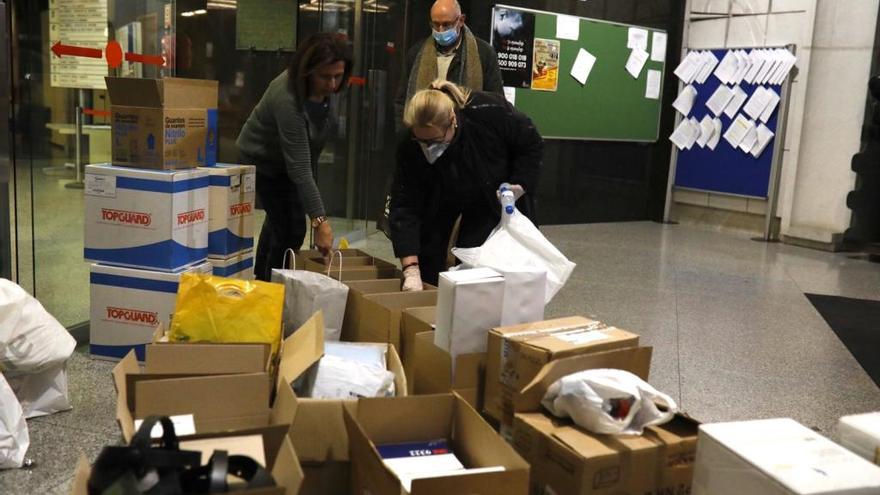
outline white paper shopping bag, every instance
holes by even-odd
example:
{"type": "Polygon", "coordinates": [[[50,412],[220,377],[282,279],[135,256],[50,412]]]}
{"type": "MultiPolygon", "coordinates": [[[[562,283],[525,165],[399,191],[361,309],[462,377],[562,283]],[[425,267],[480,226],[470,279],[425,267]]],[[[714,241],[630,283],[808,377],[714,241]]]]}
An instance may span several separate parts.
{"type": "MultiPolygon", "coordinates": [[[[283,319],[285,326],[285,337],[300,327],[319,310],[323,311],[325,326],[325,341],[339,341],[346,307],[348,292],[348,286],[324,274],[303,270],[299,270],[293,269],[272,269],[271,282],[285,284],[285,300],[283,312],[283,319]]],[[[290,254],[290,258],[295,260],[291,249],[285,255],[284,265],[287,266],[287,255],[290,254]]]]}

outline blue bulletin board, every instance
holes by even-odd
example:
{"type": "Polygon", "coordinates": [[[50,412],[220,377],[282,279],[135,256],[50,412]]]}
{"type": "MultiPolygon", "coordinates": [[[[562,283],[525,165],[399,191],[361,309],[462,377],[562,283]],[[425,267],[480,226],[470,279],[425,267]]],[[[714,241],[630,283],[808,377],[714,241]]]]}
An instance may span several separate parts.
{"type": "MultiPolygon", "coordinates": [[[[773,172],[774,149],[779,139],[784,139],[778,132],[778,119],[785,97],[782,88],[790,83],[788,77],[780,85],[762,84],[766,87],[775,90],[784,100],[778,104],[771,117],[765,125],[774,133],[774,137],[757,158],[734,147],[722,137],[714,150],[694,145],[690,150],[684,149],[676,153],[674,187],[767,199],[770,195],[771,176],[773,172]]],[[[703,85],[695,81],[691,85],[698,91],[690,114],[686,118],[694,117],[699,122],[707,113],[710,118],[715,117],[705,104],[722,83],[714,74],[709,76],[703,85]]],[[[748,94],[747,101],[761,85],[742,81],[739,87],[748,94]]],[[[727,131],[733,119],[723,113],[718,117],[722,123],[722,135],[727,131]]],[[[718,49],[710,51],[721,61],[731,49],[718,49]]],[[[744,103],[738,113],[743,113],[744,103]]]]}

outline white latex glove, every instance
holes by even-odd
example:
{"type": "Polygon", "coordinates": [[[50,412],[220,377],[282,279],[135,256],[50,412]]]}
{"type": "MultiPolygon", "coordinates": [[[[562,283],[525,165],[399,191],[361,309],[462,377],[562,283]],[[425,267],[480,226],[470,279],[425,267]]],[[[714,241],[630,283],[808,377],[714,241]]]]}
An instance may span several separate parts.
{"type": "Polygon", "coordinates": [[[416,291],[423,291],[423,285],[418,265],[408,266],[403,272],[404,278],[402,289],[403,292],[416,291]]]}

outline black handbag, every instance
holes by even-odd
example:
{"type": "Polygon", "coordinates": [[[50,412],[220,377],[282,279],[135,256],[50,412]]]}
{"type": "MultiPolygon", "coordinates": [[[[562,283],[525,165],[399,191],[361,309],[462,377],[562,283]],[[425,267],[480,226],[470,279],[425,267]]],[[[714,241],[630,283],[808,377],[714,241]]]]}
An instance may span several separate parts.
{"type": "Polygon", "coordinates": [[[88,481],[88,495],[177,495],[223,493],[230,492],[226,475],[231,474],[246,481],[244,488],[274,487],[275,483],[271,475],[254,460],[246,456],[228,456],[226,451],[216,450],[207,465],[201,467],[201,452],[180,450],[173,423],[168,417],[151,416],[146,418],[128,446],[107,446],[100,452],[88,481]],[[151,432],[156,423],[162,423],[163,435],[158,446],[152,444],[151,432]]]}

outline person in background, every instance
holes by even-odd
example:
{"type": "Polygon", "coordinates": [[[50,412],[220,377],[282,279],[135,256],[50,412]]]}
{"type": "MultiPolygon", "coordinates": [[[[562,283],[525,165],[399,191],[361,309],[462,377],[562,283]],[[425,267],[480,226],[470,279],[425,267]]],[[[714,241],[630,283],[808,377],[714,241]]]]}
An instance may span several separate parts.
{"type": "Polygon", "coordinates": [[[345,39],[335,34],[319,33],[309,37],[298,48],[287,69],[274,79],[248,118],[237,140],[242,162],[255,165],[257,206],[265,210],[266,216],[259,238],[254,264],[256,279],[266,281],[270,279],[272,268],[281,268],[286,249],[300,251],[307,229],[305,216],[310,217],[310,227],[315,230],[314,244],[326,257],[332,248],[333,235],[315,179],[314,171],[321,151],[335,126],[331,104],[333,95],[341,91],[350,74],[352,64],[345,39]]]}
{"type": "Polygon", "coordinates": [[[543,156],[543,140],[529,118],[515,109],[501,96],[484,92],[473,92],[447,81],[436,80],[426,89],[416,93],[406,107],[402,121],[410,132],[401,138],[397,152],[397,165],[390,198],[390,230],[395,256],[400,258],[405,277],[403,290],[421,290],[424,282],[436,285],[440,272],[445,270],[449,239],[456,219],[461,216],[457,247],[476,247],[482,245],[499,222],[501,209],[496,192],[502,183],[509,183],[517,201],[517,208],[529,217],[534,213],[533,193],[536,189],[543,156]]]}
{"type": "Polygon", "coordinates": [[[396,122],[401,123],[405,105],[417,91],[427,88],[430,83],[436,79],[446,80],[475,91],[486,91],[503,95],[503,84],[496,53],[488,43],[474,35],[467,26],[459,4],[457,0],[436,0],[430,10],[432,36],[418,43],[408,51],[396,99],[396,122]]]}

